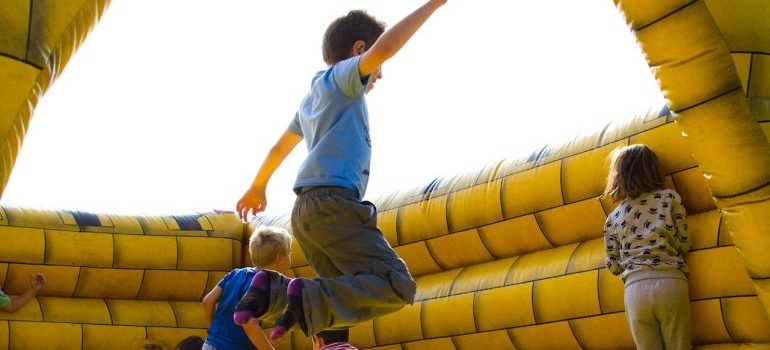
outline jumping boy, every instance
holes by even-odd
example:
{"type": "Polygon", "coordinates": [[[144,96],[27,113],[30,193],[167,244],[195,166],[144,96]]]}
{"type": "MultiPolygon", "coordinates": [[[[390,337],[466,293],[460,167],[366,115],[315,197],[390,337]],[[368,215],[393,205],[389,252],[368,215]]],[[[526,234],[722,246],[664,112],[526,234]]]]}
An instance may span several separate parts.
{"type": "MultiPolygon", "coordinates": [[[[267,203],[265,189],[272,174],[299,142],[305,139],[309,154],[301,167],[294,186],[297,197],[292,214],[292,233],[320,279],[292,279],[287,288],[288,303],[270,337],[276,340],[297,322],[306,335],[316,334],[326,329],[347,327],[397,310],[413,301],[416,285],[403,261],[396,255],[376,225],[376,209],[372,203],[362,200],[367,186],[371,153],[368,125],[368,113],[364,96],[382,76],[380,68],[383,63],[396,54],[422,25],[447,0],[430,0],[384,33],[384,25],[362,11],[353,11],[333,22],[325,32],[323,46],[323,59],[330,66],[314,76],[310,90],[288,128],[269,152],[250,187],[236,205],[237,211],[243,220],[264,210],[267,203]]],[[[262,316],[270,306],[267,300],[273,300],[270,278],[265,276],[250,289],[243,304],[254,317],[262,316]]]]}
{"type": "MultiPolygon", "coordinates": [[[[249,251],[255,268],[243,268],[235,269],[228,273],[203,299],[203,308],[210,324],[206,341],[202,350],[247,349],[255,349],[256,345],[260,350],[273,349],[262,331],[259,321],[254,319],[245,320],[242,326],[236,325],[233,319],[233,314],[240,299],[248,290],[255,274],[259,273],[277,276],[288,271],[291,261],[291,237],[286,230],[275,227],[258,227],[251,236],[249,242],[249,251]]],[[[279,279],[274,286],[282,291],[286,291],[286,282],[282,286],[279,279]]],[[[283,310],[277,310],[269,313],[274,315],[273,322],[283,310]]],[[[274,293],[279,298],[286,298],[282,293],[274,293]]]]}

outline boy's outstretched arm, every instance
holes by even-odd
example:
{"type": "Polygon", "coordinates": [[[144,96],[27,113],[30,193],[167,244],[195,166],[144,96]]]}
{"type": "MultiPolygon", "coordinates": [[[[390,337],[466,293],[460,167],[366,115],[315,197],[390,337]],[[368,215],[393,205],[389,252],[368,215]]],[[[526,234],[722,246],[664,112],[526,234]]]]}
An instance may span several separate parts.
{"type": "Polygon", "coordinates": [[[11,302],[2,308],[0,310],[10,313],[14,313],[20,309],[32,299],[42,287],[46,284],[47,280],[43,274],[38,273],[38,274],[30,276],[30,288],[24,293],[16,297],[11,298],[11,302]]]}
{"type": "Polygon", "coordinates": [[[274,172],[293,149],[304,137],[287,130],[279,139],[269,152],[262,164],[250,187],[238,202],[236,208],[238,214],[242,220],[246,221],[250,213],[254,215],[265,210],[267,203],[265,192],[268,181],[274,172]]]}
{"type": "Polygon", "coordinates": [[[447,0],[429,0],[429,1],[400,21],[395,25],[389,29],[367,50],[362,54],[359,63],[359,70],[360,76],[365,77],[372,73],[386,61],[398,52],[413,35],[425,22],[433,13],[436,9],[445,4],[447,0]]]}

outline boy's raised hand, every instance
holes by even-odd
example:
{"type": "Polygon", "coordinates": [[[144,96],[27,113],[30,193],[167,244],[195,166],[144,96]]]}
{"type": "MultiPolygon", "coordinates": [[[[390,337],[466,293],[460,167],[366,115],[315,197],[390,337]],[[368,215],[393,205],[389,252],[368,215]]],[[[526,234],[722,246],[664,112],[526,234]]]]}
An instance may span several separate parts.
{"type": "Polygon", "coordinates": [[[267,205],[267,200],[265,190],[261,188],[250,187],[237,203],[236,210],[242,221],[247,222],[249,215],[255,215],[260,212],[264,211],[267,205]]]}
{"type": "Polygon", "coordinates": [[[36,291],[38,291],[45,285],[47,281],[44,275],[40,273],[38,273],[35,275],[30,276],[30,287],[36,291]]]}
{"type": "Polygon", "coordinates": [[[362,53],[359,63],[359,74],[363,77],[368,76],[374,72],[386,61],[396,54],[435,11],[447,2],[447,0],[428,0],[428,1],[382,34],[372,46],[372,47],[362,53]]]}

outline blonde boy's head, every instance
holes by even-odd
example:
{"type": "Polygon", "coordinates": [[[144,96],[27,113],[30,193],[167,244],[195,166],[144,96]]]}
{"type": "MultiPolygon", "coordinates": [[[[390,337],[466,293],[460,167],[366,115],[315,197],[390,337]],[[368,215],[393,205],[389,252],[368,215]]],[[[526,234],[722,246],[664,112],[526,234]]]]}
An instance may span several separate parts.
{"type": "Polygon", "coordinates": [[[277,258],[283,256],[289,256],[291,245],[291,236],[286,230],[278,227],[266,226],[260,226],[252,234],[249,241],[249,250],[254,267],[262,268],[274,264],[277,258]]]}

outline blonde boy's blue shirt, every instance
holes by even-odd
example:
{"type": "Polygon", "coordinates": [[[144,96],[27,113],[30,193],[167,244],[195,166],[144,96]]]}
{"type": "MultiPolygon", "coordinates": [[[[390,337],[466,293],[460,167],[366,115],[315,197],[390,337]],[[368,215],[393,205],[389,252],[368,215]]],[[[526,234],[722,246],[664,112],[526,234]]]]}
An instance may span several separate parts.
{"type": "Polygon", "coordinates": [[[304,137],[308,150],[307,157],[301,166],[294,187],[295,191],[307,186],[339,186],[348,188],[357,192],[359,199],[364,196],[368,182],[371,154],[371,145],[369,133],[368,112],[364,96],[368,78],[360,78],[358,66],[360,55],[339,62],[325,71],[318,72],[313,79],[310,92],[303,100],[297,113],[289,126],[289,131],[304,137]]]}

